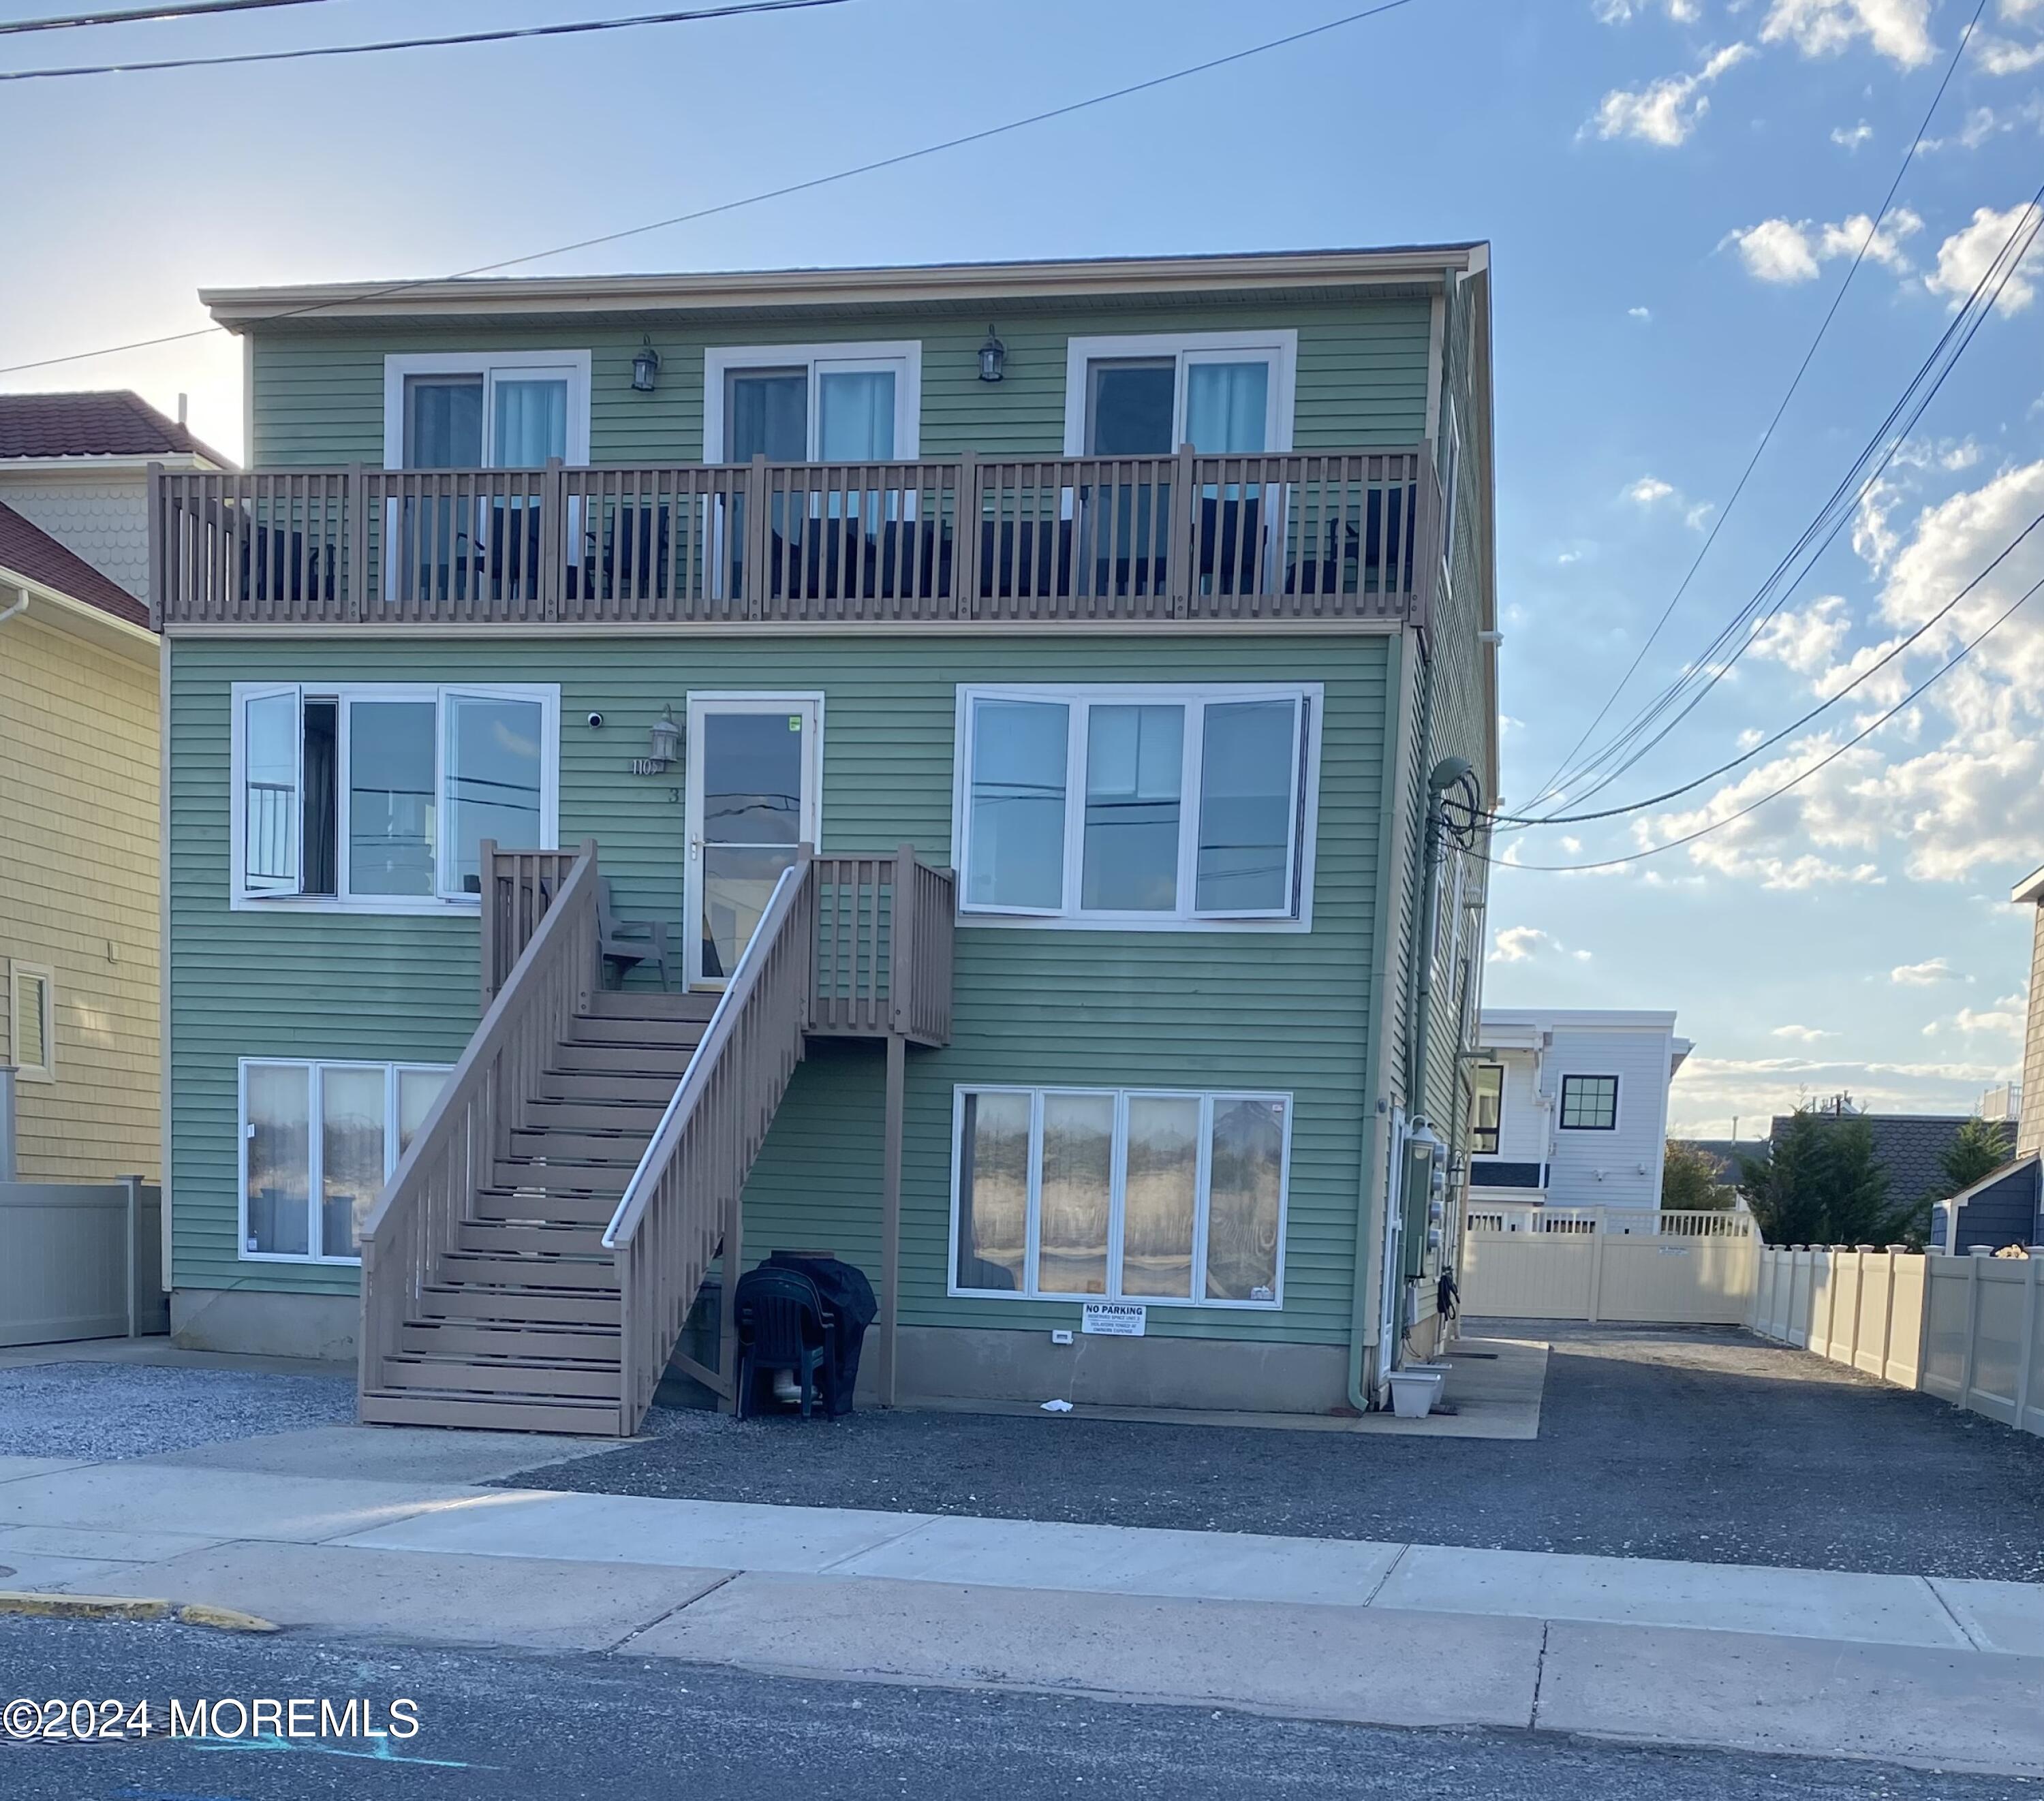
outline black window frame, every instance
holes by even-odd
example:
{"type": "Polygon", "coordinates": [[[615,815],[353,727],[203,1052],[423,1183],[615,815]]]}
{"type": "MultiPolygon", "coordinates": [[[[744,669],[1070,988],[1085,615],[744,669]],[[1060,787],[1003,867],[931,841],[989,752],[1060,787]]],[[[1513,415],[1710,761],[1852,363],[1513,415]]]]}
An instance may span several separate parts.
{"type": "Polygon", "coordinates": [[[1476,1063],[1473,1069],[1471,1112],[1469,1129],[1469,1154],[1471,1158],[1481,1157],[1496,1158],[1500,1154],[1505,1070],[1503,1063],[1487,1061],[1476,1063]],[[1497,1076],[1497,1116],[1496,1122],[1487,1127],[1478,1123],[1476,1116],[1475,1079],[1493,1069],[1497,1076]]]}
{"type": "Polygon", "coordinates": [[[1558,1123],[1560,1129],[1571,1131],[1616,1131],[1618,1123],[1619,1078],[1616,1074],[1564,1074],[1559,1100],[1558,1123]],[[1580,1085],[1609,1085],[1609,1119],[1601,1123],[1581,1118],[1581,1107],[1575,1093],[1580,1085]],[[1579,1116],[1572,1121],[1570,1116],[1573,1103],[1579,1116]]]}

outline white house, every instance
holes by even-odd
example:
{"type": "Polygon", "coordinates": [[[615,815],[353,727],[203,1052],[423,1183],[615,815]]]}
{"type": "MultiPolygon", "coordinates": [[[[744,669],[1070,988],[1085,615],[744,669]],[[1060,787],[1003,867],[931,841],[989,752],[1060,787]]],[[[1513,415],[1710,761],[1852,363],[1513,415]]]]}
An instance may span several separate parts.
{"type": "Polygon", "coordinates": [[[1468,1214],[1510,1229],[1529,1227],[1541,1211],[1588,1207],[1658,1208],[1660,1200],[1671,1079],[1692,1046],[1675,1034],[1673,1012],[1485,1008],[1481,1016],[1478,1060],[1473,1064],[1468,1214]]]}

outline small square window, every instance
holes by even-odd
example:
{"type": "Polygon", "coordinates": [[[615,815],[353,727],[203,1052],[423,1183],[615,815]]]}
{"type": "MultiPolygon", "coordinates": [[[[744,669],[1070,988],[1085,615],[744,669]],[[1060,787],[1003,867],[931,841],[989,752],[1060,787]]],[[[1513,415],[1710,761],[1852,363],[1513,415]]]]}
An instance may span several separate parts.
{"type": "Polygon", "coordinates": [[[21,1079],[48,1081],[55,1078],[56,1033],[54,975],[51,969],[16,961],[10,965],[10,1060],[21,1079]]]}
{"type": "Polygon", "coordinates": [[[1612,1131],[1616,1129],[1619,1078],[1616,1076],[1568,1075],[1562,1081],[1560,1125],[1563,1129],[1575,1130],[1612,1131]]]}

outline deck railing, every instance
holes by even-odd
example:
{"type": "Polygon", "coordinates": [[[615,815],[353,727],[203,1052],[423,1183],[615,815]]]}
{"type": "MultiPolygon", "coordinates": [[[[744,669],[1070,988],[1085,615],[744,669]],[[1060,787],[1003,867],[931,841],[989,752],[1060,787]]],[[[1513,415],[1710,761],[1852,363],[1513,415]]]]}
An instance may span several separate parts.
{"type": "Polygon", "coordinates": [[[1437,559],[1438,492],[1430,451],[1412,447],[1224,455],[954,459],[876,463],[613,466],[527,470],[390,470],[360,466],[236,473],[151,470],[152,592],[160,624],[565,624],[1400,620],[1424,623],[1437,559]]]}
{"type": "Polygon", "coordinates": [[[400,1350],[402,1327],[443,1256],[457,1246],[457,1227],[470,1215],[474,1194],[490,1181],[492,1167],[525,1099],[538,1092],[540,1077],[594,989],[598,966],[597,867],[594,843],[586,844],[537,918],[476,1031],[360,1231],[362,1314],[359,1347],[363,1390],[382,1387],[383,1357],[400,1350]]]}

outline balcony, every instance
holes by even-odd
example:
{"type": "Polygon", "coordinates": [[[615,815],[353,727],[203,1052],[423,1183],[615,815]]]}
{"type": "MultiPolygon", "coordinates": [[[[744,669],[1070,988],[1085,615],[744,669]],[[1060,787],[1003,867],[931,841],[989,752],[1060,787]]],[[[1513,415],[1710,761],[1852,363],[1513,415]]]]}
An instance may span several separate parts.
{"type": "Polygon", "coordinates": [[[225,473],[151,472],[152,594],[159,624],[813,624],[922,622],[1424,621],[1437,556],[1438,491],[1430,454],[1416,447],[1258,455],[932,460],[878,464],[623,465],[521,470],[394,470],[359,466],[225,473]]]}

